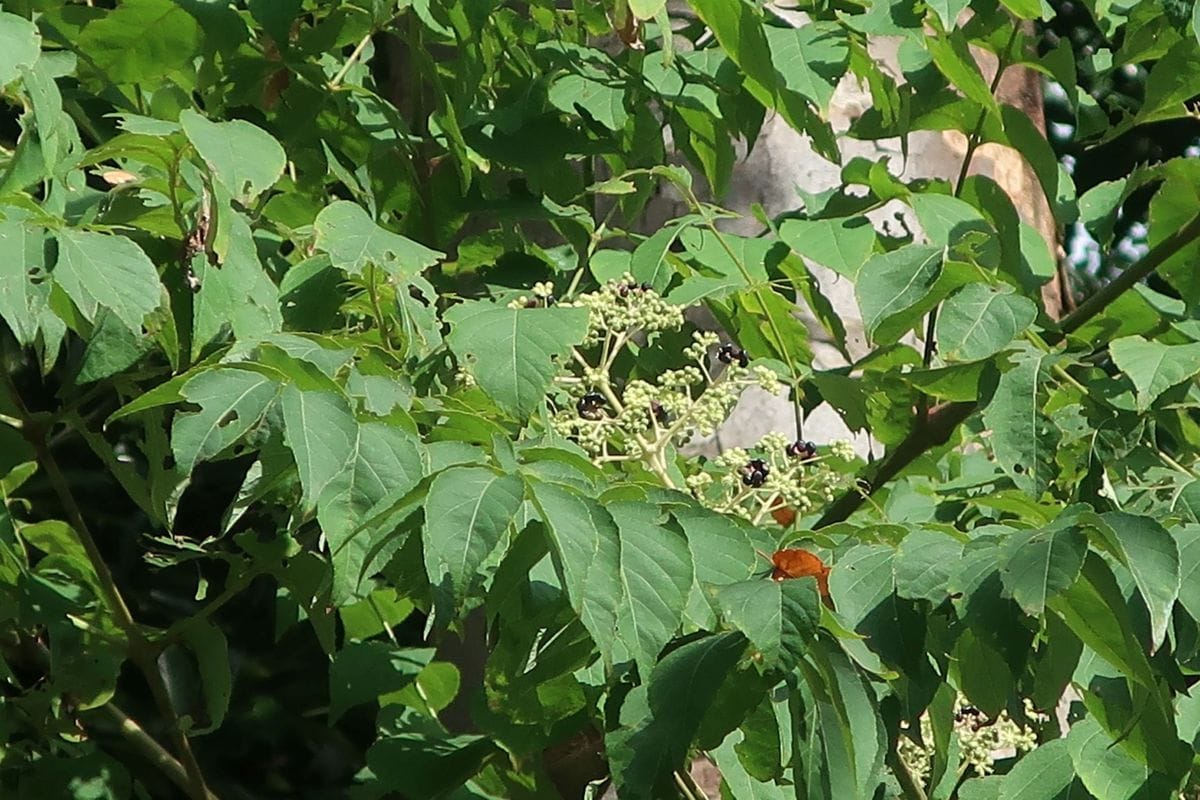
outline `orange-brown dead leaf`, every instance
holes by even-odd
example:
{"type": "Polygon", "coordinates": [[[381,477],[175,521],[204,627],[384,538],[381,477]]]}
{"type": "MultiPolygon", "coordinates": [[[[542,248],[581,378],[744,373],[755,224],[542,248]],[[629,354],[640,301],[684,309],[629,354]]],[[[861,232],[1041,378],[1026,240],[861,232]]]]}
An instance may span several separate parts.
{"type": "Polygon", "coordinates": [[[806,577],[816,577],[819,592],[823,600],[828,601],[830,597],[828,583],[830,568],[823,563],[819,557],[803,549],[783,549],[775,552],[771,558],[773,566],[772,579],[778,581],[806,577]]]}
{"type": "Polygon", "coordinates": [[[778,505],[770,511],[772,516],[778,524],[785,528],[790,527],[794,522],[797,515],[795,509],[787,505],[778,505]]]}

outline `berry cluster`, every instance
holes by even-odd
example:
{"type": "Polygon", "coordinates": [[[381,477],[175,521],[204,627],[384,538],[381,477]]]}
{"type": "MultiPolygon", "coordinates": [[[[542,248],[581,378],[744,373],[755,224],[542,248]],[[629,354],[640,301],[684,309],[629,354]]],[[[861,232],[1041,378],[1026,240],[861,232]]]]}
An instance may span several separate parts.
{"type": "Polygon", "coordinates": [[[772,433],[764,437],[752,452],[739,448],[729,449],[711,462],[708,470],[687,478],[688,487],[699,500],[718,511],[737,514],[758,524],[773,516],[779,521],[783,510],[807,513],[820,504],[832,500],[836,492],[844,488],[847,478],[833,467],[843,467],[854,454],[848,442],[831,442],[829,457],[818,456],[816,446],[810,442],[790,442],[782,434],[772,433]]]}

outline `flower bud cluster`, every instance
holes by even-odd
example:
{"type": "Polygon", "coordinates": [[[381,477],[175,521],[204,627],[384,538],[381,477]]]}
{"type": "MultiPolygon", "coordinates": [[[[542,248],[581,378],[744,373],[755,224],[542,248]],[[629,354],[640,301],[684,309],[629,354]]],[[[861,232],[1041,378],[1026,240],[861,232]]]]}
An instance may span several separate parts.
{"type": "Polygon", "coordinates": [[[659,332],[677,329],[683,325],[683,307],[669,303],[648,285],[636,283],[627,273],[621,280],[608,282],[594,292],[580,295],[572,302],[563,302],[564,306],[586,307],[589,312],[588,336],[584,345],[593,345],[601,342],[606,335],[641,331],[650,340],[659,332]]]}
{"type": "MultiPolygon", "coordinates": [[[[1036,733],[1030,728],[1011,719],[1006,711],[1001,711],[994,720],[990,720],[979,710],[971,706],[966,698],[960,694],[956,699],[954,717],[954,731],[959,743],[962,761],[980,777],[993,773],[995,760],[1012,752],[1025,753],[1037,747],[1036,733]]],[[[907,736],[900,736],[898,749],[900,757],[913,775],[921,779],[928,778],[933,753],[931,749],[922,747],[907,736]]],[[[1030,700],[1026,697],[1023,701],[1026,718],[1043,723],[1048,717],[1034,709],[1030,700]]],[[[922,741],[933,742],[932,724],[927,714],[923,714],[920,721],[922,741]]]]}

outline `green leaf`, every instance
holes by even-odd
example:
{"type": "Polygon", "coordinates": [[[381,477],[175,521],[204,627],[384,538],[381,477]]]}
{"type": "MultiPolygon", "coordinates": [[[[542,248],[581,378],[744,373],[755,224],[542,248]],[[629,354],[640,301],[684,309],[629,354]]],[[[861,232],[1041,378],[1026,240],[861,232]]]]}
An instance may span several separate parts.
{"type": "Polygon", "coordinates": [[[28,20],[15,14],[0,11],[0,90],[20,76],[22,69],[32,67],[37,60],[41,49],[41,38],[34,24],[28,20]]]}
{"type": "Polygon", "coordinates": [[[85,73],[97,72],[96,81],[110,81],[118,85],[145,84],[151,88],[158,87],[169,74],[186,71],[197,54],[202,36],[198,22],[180,6],[171,0],[128,0],[85,25],[75,44],[84,55],[85,73]]]}
{"type": "Polygon", "coordinates": [[[1047,606],[1061,617],[1080,640],[1132,681],[1151,691],[1157,691],[1157,685],[1142,646],[1133,629],[1125,600],[1111,571],[1100,556],[1090,553],[1086,558],[1078,580],[1058,597],[1048,599],[1047,606]]]}
{"type": "Polygon", "coordinates": [[[227,641],[225,635],[221,630],[202,618],[192,618],[183,626],[182,633],[184,640],[195,657],[203,692],[208,724],[191,729],[192,734],[208,733],[220,728],[227,713],[232,692],[232,674],[227,641]]]}
{"type": "Polygon", "coordinates": [[[424,470],[420,442],[414,435],[396,426],[378,422],[359,423],[355,441],[346,465],[325,487],[317,501],[318,519],[329,546],[334,573],[332,596],[334,603],[339,604],[359,595],[371,555],[380,544],[380,539],[392,534],[393,530],[385,525],[377,527],[368,524],[382,507],[405,496],[420,483],[424,470]]]}
{"type": "Polygon", "coordinates": [[[1019,759],[1009,772],[1000,791],[1000,800],[1056,800],[1059,793],[1075,780],[1075,767],[1070,756],[1070,748],[1065,739],[1054,739],[1034,748],[1019,759]]]}
{"type": "Polygon", "coordinates": [[[1037,306],[1026,298],[980,283],[972,283],[950,296],[944,303],[937,319],[936,332],[939,354],[950,361],[972,361],[987,358],[1008,346],[1014,339],[1031,326],[1037,314],[1037,306]]]}
{"type": "MultiPolygon", "coordinates": [[[[468,735],[450,735],[438,728],[424,731],[407,731],[379,738],[367,752],[367,765],[383,789],[379,796],[400,795],[421,800],[447,797],[482,769],[485,763],[501,753],[489,737],[468,735]]],[[[482,796],[473,792],[463,792],[462,797],[473,798],[482,796]]]]}
{"type": "Polygon", "coordinates": [[[576,74],[566,74],[555,80],[548,90],[547,99],[554,106],[567,113],[577,114],[577,107],[610,130],[619,131],[625,126],[627,115],[624,105],[624,84],[616,83],[611,85],[576,74]]]}
{"type": "Polygon", "coordinates": [[[413,681],[435,654],[433,648],[402,648],[386,642],[368,641],[350,643],[337,653],[329,667],[329,714],[331,722],[337,720],[347,709],[360,704],[377,700],[381,696],[401,689],[413,681]]]}
{"type": "Polygon", "coordinates": [[[433,480],[425,504],[425,524],[423,538],[426,570],[433,588],[458,609],[481,578],[480,569],[501,543],[523,500],[524,486],[520,477],[512,474],[499,474],[483,467],[455,467],[438,474],[433,480]]]}
{"type": "Polygon", "coordinates": [[[944,28],[948,30],[954,28],[962,11],[970,4],[970,0],[932,0],[927,5],[937,14],[941,21],[944,28]]]}
{"type": "Polygon", "coordinates": [[[281,145],[267,132],[246,121],[211,122],[189,108],[179,114],[179,120],[186,135],[214,176],[232,196],[244,205],[249,205],[260,194],[271,187],[282,175],[287,162],[287,157],[281,145]]]}
{"type": "Polygon", "coordinates": [[[943,252],[942,248],[920,245],[909,245],[892,252],[874,256],[864,264],[857,278],[855,289],[866,330],[871,339],[879,343],[891,342],[916,325],[920,318],[932,305],[930,295],[941,273],[943,252]]]}
{"type": "MultiPolygon", "coordinates": [[[[45,236],[41,229],[23,224],[20,220],[8,218],[0,221],[0,319],[7,323],[15,338],[23,345],[32,344],[38,332],[37,305],[48,292],[32,282],[30,272],[41,266],[41,254],[45,236]]],[[[0,11],[0,20],[9,15],[0,11]]]]}
{"type": "Polygon", "coordinates": [[[535,505],[550,534],[552,557],[571,605],[588,631],[605,660],[612,662],[618,642],[614,641],[619,607],[624,596],[619,574],[620,549],[617,526],[606,510],[593,499],[560,485],[538,481],[530,484],[535,505]]]}
{"type": "Polygon", "coordinates": [[[620,797],[635,800],[660,796],[674,770],[682,767],[691,741],[719,687],[745,650],[745,638],[737,632],[702,638],[681,646],[664,657],[644,683],[628,694],[621,709],[621,726],[605,736],[615,785],[620,797]]]}
{"type": "Polygon", "coordinates": [[[1200,372],[1200,344],[1167,345],[1138,336],[1131,336],[1111,341],[1109,349],[1114,363],[1129,376],[1137,390],[1137,403],[1139,410],[1147,410],[1161,394],[1170,388],[1192,378],[1200,372]]]}
{"type": "Polygon", "coordinates": [[[1044,529],[1017,531],[1012,534],[1005,548],[1005,560],[1000,573],[1006,589],[1027,614],[1041,617],[1047,601],[1070,587],[1077,579],[1087,551],[1087,538],[1078,527],[1069,523],[1060,524],[1056,522],[1044,529]]]}
{"type": "Polygon", "coordinates": [[[1065,740],[1075,771],[1088,791],[1107,800],[1128,800],[1135,798],[1169,797],[1172,793],[1171,781],[1154,773],[1115,744],[1095,719],[1087,718],[1073,724],[1065,740]]]}
{"type": "Polygon", "coordinates": [[[368,265],[378,266],[394,279],[405,280],[415,277],[423,270],[437,263],[444,255],[398,234],[393,233],[377,225],[359,205],[348,201],[335,201],[320,212],[313,224],[316,235],[315,246],[328,254],[334,266],[354,276],[362,275],[368,265]]]}
{"type": "Polygon", "coordinates": [[[154,264],[134,242],[127,238],[71,229],[64,229],[58,232],[59,258],[52,273],[56,283],[63,288],[84,317],[90,321],[94,320],[100,307],[109,308],[134,334],[141,335],[144,317],[159,306],[162,296],[162,288],[154,264]]]}
{"type": "MultiPolygon", "coordinates": [[[[1194,620],[1200,622],[1200,525],[1189,524],[1175,531],[1175,537],[1179,552],[1180,570],[1180,587],[1178,599],[1181,606],[1194,620]]],[[[1200,488],[1200,482],[1194,482],[1188,486],[1200,488]]]]}
{"type": "Polygon", "coordinates": [[[776,71],[771,59],[771,52],[762,21],[752,10],[750,5],[742,0],[691,0],[691,4],[705,24],[712,31],[721,47],[746,76],[758,84],[769,94],[774,94],[776,83],[776,71]]]}
{"type": "Polygon", "coordinates": [[[955,88],[984,110],[998,115],[1000,110],[988,84],[968,48],[965,37],[955,31],[935,38],[927,38],[925,42],[936,66],[955,88]]]}
{"type": "Polygon", "coordinates": [[[731,626],[745,634],[754,648],[761,653],[765,667],[791,672],[815,639],[820,620],[820,604],[815,579],[798,579],[778,581],[759,579],[739,582],[721,587],[717,596],[723,617],[731,626]]]}
{"type": "Polygon", "coordinates": [[[192,263],[201,286],[194,301],[192,350],[194,359],[227,325],[235,338],[242,340],[256,339],[281,330],[283,326],[278,289],[265,271],[259,259],[252,231],[245,217],[227,204],[221,207],[222,225],[227,227],[226,241],[217,246],[220,264],[211,264],[204,258],[198,258],[192,263]]]}
{"type": "Polygon", "coordinates": [[[1046,7],[1042,0],[1001,0],[1002,5],[1020,19],[1032,20],[1037,19],[1049,19],[1047,15],[1051,13],[1046,7]]]}
{"type": "Polygon", "coordinates": [[[672,276],[672,270],[669,265],[667,255],[685,226],[678,224],[663,227],[637,245],[628,261],[628,270],[638,282],[649,283],[657,292],[662,293],[668,285],[672,276]]]}
{"type": "Polygon", "coordinates": [[[963,548],[961,542],[945,533],[929,530],[917,529],[907,534],[896,550],[893,568],[897,594],[902,597],[928,600],[936,605],[948,597],[947,583],[962,557],[963,548]]]}
{"type": "Polygon", "coordinates": [[[545,402],[545,394],[558,368],[555,360],[565,359],[573,346],[582,342],[587,330],[588,311],[583,308],[508,309],[476,303],[457,306],[445,315],[454,327],[447,337],[447,344],[460,362],[466,364],[482,388],[503,410],[522,419],[532,414],[545,402]]]}
{"type": "Polygon", "coordinates": [[[693,569],[687,540],[661,524],[662,513],[657,506],[643,502],[619,502],[607,505],[607,509],[617,526],[619,550],[619,572],[623,598],[617,617],[616,633],[623,640],[644,674],[648,674],[662,650],[679,628],[688,593],[693,582],[693,569]]]}
{"type": "Polygon", "coordinates": [[[997,461],[1017,486],[1036,499],[1046,491],[1055,472],[1053,457],[1058,445],[1059,432],[1042,411],[1044,384],[1052,356],[1027,348],[1015,355],[1016,364],[1001,376],[994,394],[983,415],[983,422],[991,432],[991,445],[997,461]]]}
{"type": "Polygon", "coordinates": [[[757,567],[757,557],[747,531],[732,518],[701,507],[688,505],[672,509],[672,514],[684,531],[694,567],[694,581],[689,594],[686,613],[689,619],[699,627],[710,629],[716,622],[710,601],[708,587],[725,585],[749,579],[757,567]]]}
{"type": "Polygon", "coordinates": [[[189,475],[197,463],[214,458],[259,425],[264,416],[280,395],[281,387],[279,383],[258,372],[231,366],[199,373],[186,382],[180,390],[180,396],[188,402],[200,406],[198,411],[177,414],[172,425],[171,443],[177,469],[184,475],[189,475]]]}
{"type": "Polygon", "coordinates": [[[633,15],[639,19],[644,20],[652,18],[665,8],[666,4],[666,0],[629,0],[629,8],[633,15]]]}
{"type": "Polygon", "coordinates": [[[869,220],[862,217],[842,218],[844,219],[787,220],[779,228],[779,237],[797,253],[854,281],[874,249],[876,238],[875,231],[869,220]]]}
{"type": "Polygon", "coordinates": [[[295,459],[303,492],[303,508],[312,511],[325,488],[341,474],[353,453],[358,434],[358,427],[348,403],[344,397],[329,391],[305,391],[290,383],[283,390],[281,405],[285,428],[284,437],[295,459]]]}
{"type": "Polygon", "coordinates": [[[828,22],[812,21],[802,26],[765,26],[764,30],[770,50],[771,59],[784,86],[813,102],[823,112],[828,108],[837,84],[846,70],[849,59],[849,45],[844,30],[828,22]]]}
{"type": "Polygon", "coordinates": [[[1148,609],[1151,623],[1151,654],[1161,645],[1166,635],[1173,607],[1181,586],[1181,569],[1179,549],[1176,540],[1161,524],[1149,517],[1120,512],[1102,514],[1103,525],[1092,527],[1107,550],[1129,569],[1148,609]]]}
{"type": "Polygon", "coordinates": [[[960,689],[972,703],[990,718],[994,718],[1006,707],[1014,687],[1012,672],[1002,654],[991,647],[971,630],[967,628],[959,637],[954,646],[953,657],[957,665],[960,689]]]}

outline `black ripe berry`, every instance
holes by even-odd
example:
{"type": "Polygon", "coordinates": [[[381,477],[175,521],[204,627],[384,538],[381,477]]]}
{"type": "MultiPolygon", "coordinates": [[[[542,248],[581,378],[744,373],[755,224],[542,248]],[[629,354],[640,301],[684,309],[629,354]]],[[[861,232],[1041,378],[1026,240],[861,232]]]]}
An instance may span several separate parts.
{"type": "Polygon", "coordinates": [[[769,474],[770,470],[767,464],[761,459],[752,459],[740,468],[743,484],[749,487],[756,488],[761,487],[769,474]]]}
{"type": "Polygon", "coordinates": [[[638,287],[640,291],[644,292],[653,290],[652,284],[646,282],[642,282],[639,287],[638,287]]]}
{"type": "Polygon", "coordinates": [[[789,457],[809,460],[816,457],[817,451],[816,445],[810,441],[800,441],[798,440],[788,445],[786,449],[786,453],[789,457]]]}
{"type": "Polygon", "coordinates": [[[589,392],[581,397],[577,402],[576,406],[579,416],[585,419],[596,421],[604,418],[604,413],[603,408],[606,402],[603,396],[596,392],[589,392]]]}
{"type": "Polygon", "coordinates": [[[544,303],[546,307],[550,307],[556,305],[558,299],[553,295],[547,295],[544,299],[544,303]]]}
{"type": "Polygon", "coordinates": [[[717,353],[718,360],[726,364],[732,364],[735,360],[742,367],[746,367],[749,362],[748,356],[744,350],[731,343],[725,343],[720,346],[717,353]]]}
{"type": "Polygon", "coordinates": [[[670,423],[670,416],[667,410],[657,401],[652,400],[650,404],[651,413],[654,421],[663,427],[670,423]]]}

